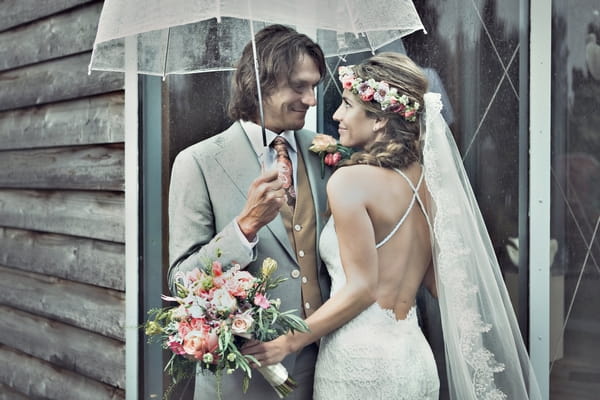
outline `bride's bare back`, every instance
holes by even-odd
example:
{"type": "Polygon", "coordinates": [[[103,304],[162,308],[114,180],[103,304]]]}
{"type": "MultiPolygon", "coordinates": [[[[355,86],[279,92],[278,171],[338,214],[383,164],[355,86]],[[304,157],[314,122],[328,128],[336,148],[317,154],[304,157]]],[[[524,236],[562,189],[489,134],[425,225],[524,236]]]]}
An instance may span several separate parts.
{"type": "Polygon", "coordinates": [[[414,305],[417,292],[427,274],[432,275],[430,233],[425,215],[407,179],[416,187],[422,202],[427,199],[424,181],[418,186],[422,173],[421,165],[414,163],[403,171],[405,177],[395,170],[363,165],[348,167],[347,175],[352,175],[352,185],[345,190],[347,196],[353,195],[356,219],[353,223],[340,223],[339,219],[346,221],[345,213],[349,212],[352,206],[348,205],[337,208],[339,197],[332,199],[331,205],[336,223],[336,231],[339,238],[342,263],[346,271],[346,263],[353,263],[359,252],[369,253],[376,252],[377,265],[367,269],[374,280],[375,300],[382,308],[393,310],[397,319],[404,319],[410,309],[414,305]],[[396,232],[392,233],[404,216],[405,217],[396,232]],[[361,213],[360,208],[364,208],[365,213],[361,213]],[[378,249],[374,248],[377,244],[381,245],[378,249]],[[349,229],[353,232],[343,232],[349,229]]]}

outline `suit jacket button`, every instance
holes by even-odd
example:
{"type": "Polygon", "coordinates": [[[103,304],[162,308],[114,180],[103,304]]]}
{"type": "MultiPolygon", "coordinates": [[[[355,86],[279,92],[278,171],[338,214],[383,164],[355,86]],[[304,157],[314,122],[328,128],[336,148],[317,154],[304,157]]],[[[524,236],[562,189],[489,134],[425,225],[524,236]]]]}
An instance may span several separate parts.
{"type": "Polygon", "coordinates": [[[291,272],[291,276],[294,278],[298,278],[300,275],[300,271],[297,269],[295,269],[291,272]]]}

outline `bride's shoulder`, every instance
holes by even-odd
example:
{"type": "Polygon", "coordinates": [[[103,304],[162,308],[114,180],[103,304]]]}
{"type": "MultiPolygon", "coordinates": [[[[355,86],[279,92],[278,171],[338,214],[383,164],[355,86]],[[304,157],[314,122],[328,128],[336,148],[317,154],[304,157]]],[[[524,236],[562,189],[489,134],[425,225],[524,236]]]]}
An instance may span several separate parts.
{"type": "Polygon", "coordinates": [[[370,180],[374,177],[380,174],[385,173],[385,169],[380,167],[371,165],[363,164],[354,164],[352,165],[344,166],[335,170],[333,174],[331,175],[330,180],[350,180],[365,179],[370,180]]]}
{"type": "Polygon", "coordinates": [[[365,189],[369,188],[373,183],[374,177],[378,172],[378,167],[367,165],[358,164],[356,165],[345,166],[336,170],[331,176],[327,184],[327,189],[328,193],[334,192],[339,194],[343,194],[349,196],[355,196],[365,192],[365,189]]]}
{"type": "Polygon", "coordinates": [[[335,170],[329,179],[329,182],[338,182],[353,181],[367,177],[372,177],[372,174],[379,168],[374,166],[362,164],[354,164],[352,165],[344,166],[335,170]]]}

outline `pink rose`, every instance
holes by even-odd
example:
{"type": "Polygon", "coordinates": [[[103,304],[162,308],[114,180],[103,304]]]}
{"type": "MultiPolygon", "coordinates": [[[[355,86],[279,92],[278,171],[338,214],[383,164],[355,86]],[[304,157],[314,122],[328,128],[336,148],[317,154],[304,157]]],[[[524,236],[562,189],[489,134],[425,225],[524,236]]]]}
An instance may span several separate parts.
{"type": "Polygon", "coordinates": [[[254,304],[264,309],[265,309],[269,308],[270,304],[267,298],[263,295],[259,293],[259,294],[256,295],[254,299],[254,304]]]}
{"type": "Polygon", "coordinates": [[[233,319],[231,329],[232,333],[237,335],[241,335],[249,333],[253,325],[254,320],[251,314],[251,310],[247,310],[247,311],[241,314],[236,315],[233,319]]]}
{"type": "Polygon", "coordinates": [[[189,323],[190,322],[183,320],[185,321],[180,321],[177,326],[180,337],[185,337],[192,329],[189,323]]]}
{"type": "Polygon", "coordinates": [[[360,95],[361,100],[368,102],[372,100],[375,92],[373,88],[369,87],[365,89],[360,95]]]}
{"type": "Polygon", "coordinates": [[[340,152],[337,152],[333,153],[329,153],[325,155],[324,159],[324,163],[329,166],[335,166],[342,158],[342,156],[340,152]]]}
{"type": "Polygon", "coordinates": [[[342,81],[343,88],[348,90],[352,88],[353,83],[354,79],[346,79],[342,81]]]}
{"type": "Polygon", "coordinates": [[[239,271],[234,275],[225,283],[225,287],[233,297],[234,296],[242,298],[246,298],[249,290],[253,287],[256,279],[249,272],[245,271],[239,271]]]}
{"type": "Polygon", "coordinates": [[[223,273],[222,269],[222,265],[220,262],[216,261],[214,261],[212,265],[212,273],[214,277],[221,276],[223,273]]]}
{"type": "Polygon", "coordinates": [[[394,113],[401,113],[404,111],[405,107],[403,104],[397,102],[392,104],[386,110],[394,113]]]}
{"type": "Polygon", "coordinates": [[[189,321],[189,325],[192,331],[193,330],[205,330],[209,328],[206,324],[206,320],[203,318],[193,318],[189,321]]]}
{"type": "Polygon", "coordinates": [[[183,345],[182,346],[186,354],[190,355],[197,359],[201,359],[205,353],[211,353],[217,349],[218,345],[218,336],[214,330],[209,330],[205,329],[203,330],[196,330],[190,331],[183,341],[183,345]]]}

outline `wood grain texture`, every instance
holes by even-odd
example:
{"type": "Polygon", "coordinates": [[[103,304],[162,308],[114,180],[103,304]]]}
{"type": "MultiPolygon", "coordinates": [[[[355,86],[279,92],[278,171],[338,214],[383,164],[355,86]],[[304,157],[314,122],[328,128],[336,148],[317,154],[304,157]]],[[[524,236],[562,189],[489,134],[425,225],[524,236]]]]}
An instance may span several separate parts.
{"type": "Polygon", "coordinates": [[[93,3],[88,6],[76,8],[66,12],[6,31],[0,33],[0,70],[6,70],[88,51],[92,49],[96,34],[102,3],[93,3]]]}
{"type": "Polygon", "coordinates": [[[83,146],[60,148],[47,148],[36,150],[0,151],[0,187],[9,188],[40,189],[67,189],[124,191],[124,153],[122,144],[100,146],[83,146]]]}
{"type": "Polygon", "coordinates": [[[30,398],[23,394],[6,385],[0,383],[0,400],[30,400],[30,398]]]}
{"type": "Polygon", "coordinates": [[[125,400],[124,391],[72,372],[55,366],[51,364],[10,349],[4,346],[0,346],[0,382],[22,393],[32,399],[91,400],[125,400]]]}
{"type": "Polygon", "coordinates": [[[0,111],[14,109],[55,102],[80,98],[122,90],[124,86],[124,74],[113,72],[102,72],[94,71],[88,75],[88,66],[92,52],[85,52],[77,55],[7,71],[0,73],[0,111]]]}
{"type": "Polygon", "coordinates": [[[23,149],[29,149],[43,147],[60,147],[78,145],[112,143],[124,142],[124,92],[116,92],[115,93],[76,100],[10,111],[0,112],[0,150],[23,149]]]}
{"type": "Polygon", "coordinates": [[[0,227],[0,264],[25,271],[42,274],[113,289],[124,291],[125,282],[125,251],[124,244],[88,239],[71,236],[45,233],[0,227]]]}
{"type": "Polygon", "coordinates": [[[54,365],[120,388],[124,388],[125,364],[124,343],[95,333],[0,305],[0,342],[19,351],[51,363],[54,365]]]}
{"type": "Polygon", "coordinates": [[[0,190],[0,226],[92,238],[121,243],[124,243],[124,227],[125,223],[124,206],[124,193],[114,192],[55,191],[7,190],[0,190]]]}
{"type": "Polygon", "coordinates": [[[85,3],[98,2],[98,0],[54,0],[50,1],[30,0],[4,0],[0,2],[0,31],[39,19],[44,17],[49,16],[85,3]]]}
{"type": "Polygon", "coordinates": [[[124,342],[124,316],[125,312],[124,293],[121,292],[42,275],[29,273],[14,269],[0,266],[0,304],[83,328],[124,342]]]}

